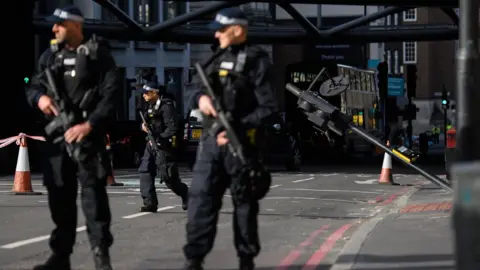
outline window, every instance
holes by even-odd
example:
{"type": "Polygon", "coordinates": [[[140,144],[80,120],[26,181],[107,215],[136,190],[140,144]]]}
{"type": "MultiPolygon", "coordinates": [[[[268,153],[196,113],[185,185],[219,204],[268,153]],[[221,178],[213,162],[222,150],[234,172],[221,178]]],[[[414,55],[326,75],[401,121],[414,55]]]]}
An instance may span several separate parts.
{"type": "Polygon", "coordinates": [[[416,8],[414,9],[408,10],[403,13],[404,16],[403,19],[404,22],[413,22],[417,21],[417,10],[416,8]]]}
{"type": "Polygon", "coordinates": [[[417,55],[417,49],[416,47],[417,43],[415,42],[404,42],[403,45],[403,60],[404,64],[416,64],[417,62],[416,53],[417,55]]]}
{"type": "Polygon", "coordinates": [[[158,18],[158,1],[156,0],[135,0],[134,5],[134,9],[135,19],[138,23],[142,24],[147,27],[155,24],[159,21],[158,18]]]}
{"type": "MultiPolygon", "coordinates": [[[[102,7],[101,10],[101,16],[102,20],[111,21],[118,21],[118,18],[105,8],[102,7]]],[[[112,0],[111,2],[119,8],[128,15],[129,13],[128,4],[128,0],[112,0]]]]}
{"type": "Polygon", "coordinates": [[[174,18],[178,16],[186,13],[186,1],[163,1],[163,21],[166,21],[174,18]]]}
{"type": "Polygon", "coordinates": [[[387,52],[387,60],[388,70],[388,74],[391,74],[392,69],[391,66],[392,68],[391,56],[391,52],[389,49],[387,52]]]}
{"type": "Polygon", "coordinates": [[[385,23],[388,27],[390,25],[391,17],[391,15],[388,15],[386,18],[386,23],[385,23]]]}
{"type": "Polygon", "coordinates": [[[399,18],[398,14],[394,14],[394,25],[397,26],[398,24],[398,16],[399,18]]]}
{"type": "Polygon", "coordinates": [[[394,53],[394,74],[400,74],[399,69],[399,55],[398,50],[395,50],[394,53]]]}

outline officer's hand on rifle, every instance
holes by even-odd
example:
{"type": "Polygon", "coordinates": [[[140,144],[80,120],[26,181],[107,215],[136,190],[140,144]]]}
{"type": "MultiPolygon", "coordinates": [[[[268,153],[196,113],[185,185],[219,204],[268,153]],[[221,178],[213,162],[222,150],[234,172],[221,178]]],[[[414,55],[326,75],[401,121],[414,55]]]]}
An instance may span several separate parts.
{"type": "Polygon", "coordinates": [[[39,99],[37,104],[39,109],[45,114],[50,115],[54,114],[52,115],[58,116],[58,112],[52,100],[49,96],[45,95],[42,95],[39,99]]]}
{"type": "Polygon", "coordinates": [[[92,130],[92,128],[89,122],[83,122],[85,123],[78,124],[68,129],[64,136],[67,143],[78,142],[76,143],[81,142],[83,138],[87,136],[92,130]]]}
{"type": "Polygon", "coordinates": [[[215,117],[217,116],[217,113],[212,103],[212,101],[210,97],[206,95],[202,95],[199,99],[199,102],[198,107],[203,114],[208,115],[215,117]]]}
{"type": "Polygon", "coordinates": [[[217,144],[220,146],[227,144],[229,141],[227,137],[226,136],[226,131],[224,131],[220,132],[217,136],[217,144]]]}

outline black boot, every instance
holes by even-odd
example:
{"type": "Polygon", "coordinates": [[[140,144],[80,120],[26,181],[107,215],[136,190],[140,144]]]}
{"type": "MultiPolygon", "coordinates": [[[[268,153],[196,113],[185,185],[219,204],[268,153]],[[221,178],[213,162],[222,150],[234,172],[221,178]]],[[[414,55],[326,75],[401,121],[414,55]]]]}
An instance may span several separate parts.
{"type": "Polygon", "coordinates": [[[202,267],[203,261],[204,260],[196,259],[188,259],[185,264],[184,270],[203,270],[203,265],[202,267]]]}
{"type": "Polygon", "coordinates": [[[98,270],[113,270],[112,266],[111,265],[110,258],[108,250],[103,250],[99,248],[94,248],[93,253],[94,253],[93,257],[94,259],[95,269],[98,270]]]}
{"type": "Polygon", "coordinates": [[[157,211],[157,206],[150,205],[147,205],[140,207],[139,212],[147,212],[156,213],[157,211]]]}
{"type": "Polygon", "coordinates": [[[47,260],[44,264],[40,265],[34,266],[33,270],[71,270],[70,261],[68,256],[61,256],[54,254],[52,254],[47,260]]]}
{"type": "Polygon", "coordinates": [[[252,257],[241,257],[240,260],[239,270],[254,270],[255,268],[255,266],[254,261],[252,257]]]}

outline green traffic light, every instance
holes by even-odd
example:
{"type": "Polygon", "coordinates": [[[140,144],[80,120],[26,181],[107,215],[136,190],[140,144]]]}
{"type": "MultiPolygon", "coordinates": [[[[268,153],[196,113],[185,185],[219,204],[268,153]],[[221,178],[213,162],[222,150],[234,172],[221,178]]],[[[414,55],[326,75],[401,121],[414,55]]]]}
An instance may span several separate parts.
{"type": "Polygon", "coordinates": [[[442,104],[445,105],[447,104],[447,100],[442,100],[442,104]]]}
{"type": "Polygon", "coordinates": [[[27,78],[26,76],[24,79],[25,84],[28,84],[29,80],[28,76],[27,78]]]}

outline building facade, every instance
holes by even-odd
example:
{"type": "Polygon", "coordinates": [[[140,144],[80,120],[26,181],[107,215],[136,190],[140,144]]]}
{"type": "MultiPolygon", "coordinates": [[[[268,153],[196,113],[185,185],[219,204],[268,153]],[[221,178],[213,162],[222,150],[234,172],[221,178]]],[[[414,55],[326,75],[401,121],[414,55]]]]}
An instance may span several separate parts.
{"type": "MultiPolygon", "coordinates": [[[[136,108],[138,101],[138,94],[134,92],[127,82],[127,79],[134,79],[139,76],[155,78],[167,87],[167,91],[175,96],[178,113],[184,112],[183,94],[184,86],[188,78],[188,69],[190,65],[190,44],[157,43],[136,41],[122,42],[111,40],[112,52],[117,64],[119,73],[123,81],[121,105],[117,112],[117,120],[137,120],[136,108]]],[[[144,26],[151,26],[189,11],[189,2],[149,0],[110,0],[137,22],[144,26]]],[[[109,23],[119,21],[116,17],[93,1],[77,0],[51,0],[47,1],[38,1],[36,5],[36,15],[50,15],[56,7],[66,4],[75,4],[81,9],[87,20],[93,20],[97,23],[109,23]]],[[[49,37],[37,37],[37,57],[48,45],[49,37]]]]}
{"type": "MultiPolygon", "coordinates": [[[[455,47],[456,41],[410,42],[392,43],[385,44],[385,58],[389,66],[389,74],[394,75],[404,75],[405,65],[417,65],[417,86],[415,99],[424,100],[435,99],[435,92],[442,92],[444,85],[448,92],[454,93],[456,77],[455,60],[456,51],[455,47]]],[[[416,8],[400,14],[396,14],[388,17],[386,21],[386,25],[430,24],[451,24],[452,20],[439,8],[416,8]]]]}

